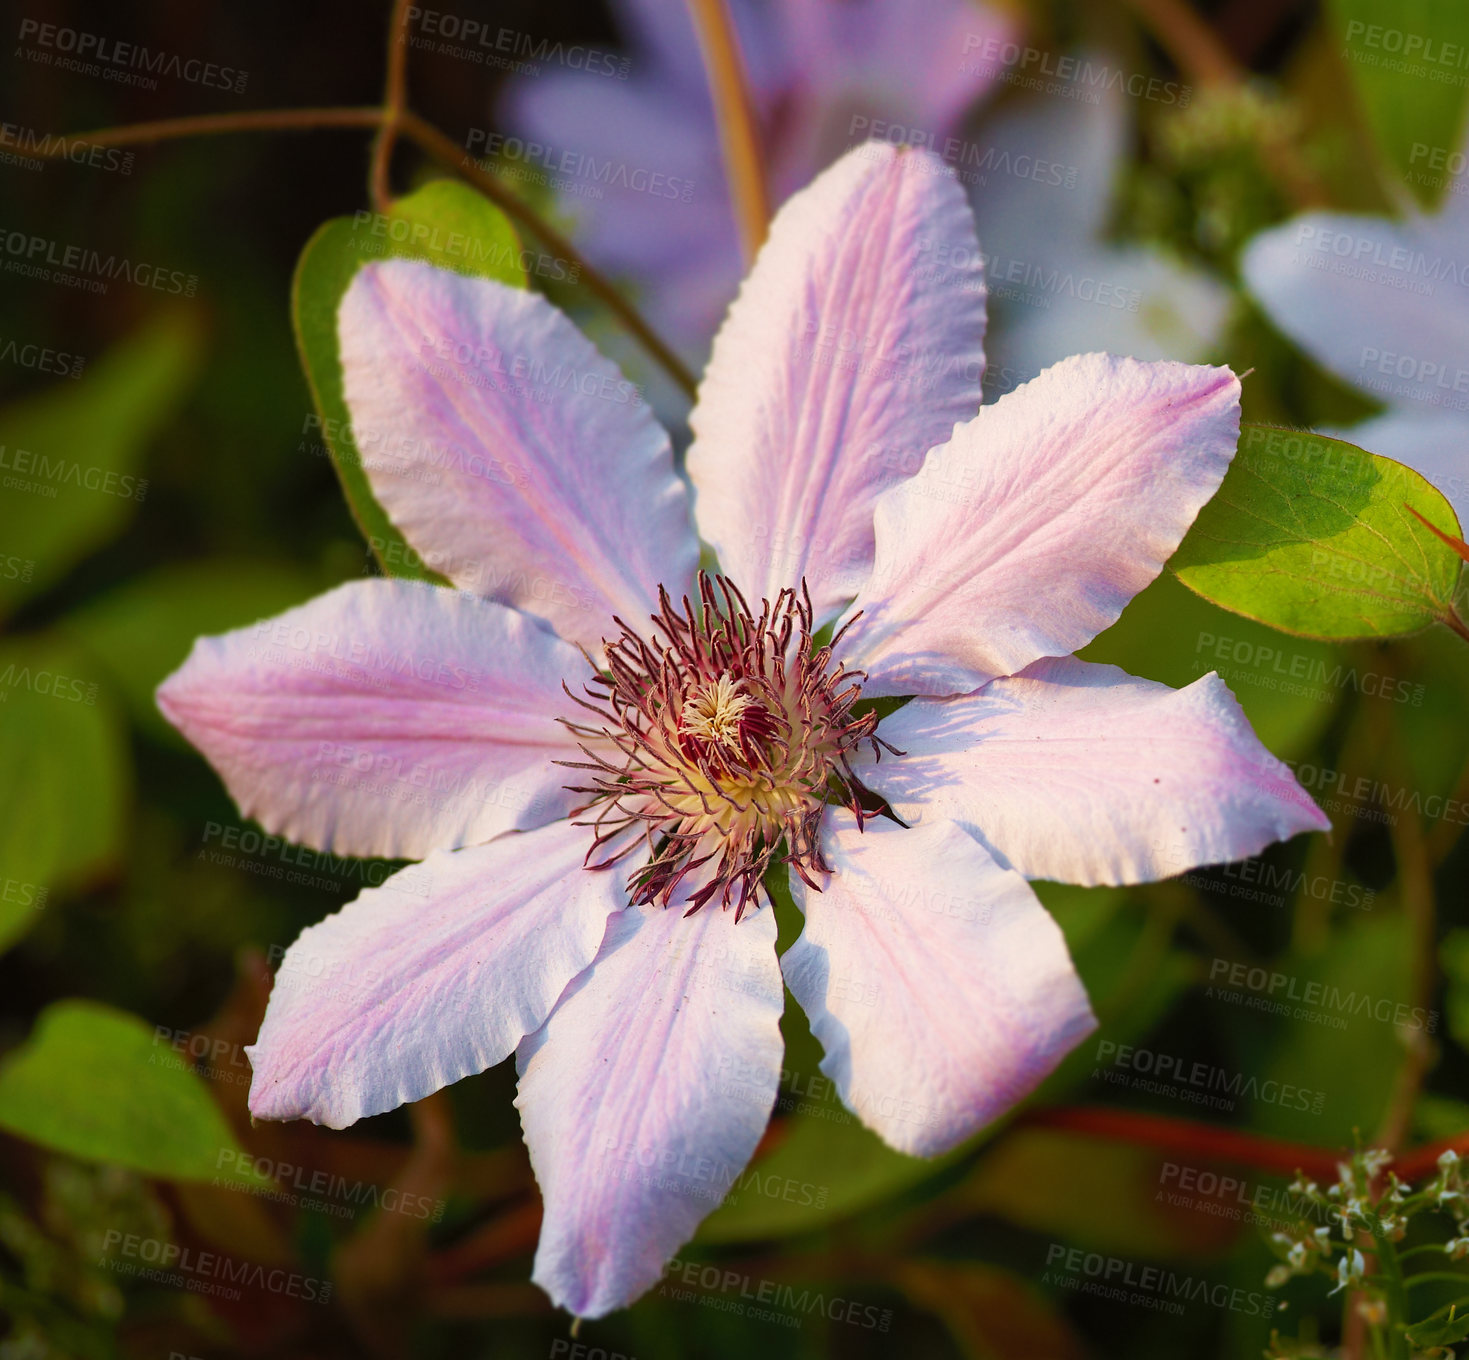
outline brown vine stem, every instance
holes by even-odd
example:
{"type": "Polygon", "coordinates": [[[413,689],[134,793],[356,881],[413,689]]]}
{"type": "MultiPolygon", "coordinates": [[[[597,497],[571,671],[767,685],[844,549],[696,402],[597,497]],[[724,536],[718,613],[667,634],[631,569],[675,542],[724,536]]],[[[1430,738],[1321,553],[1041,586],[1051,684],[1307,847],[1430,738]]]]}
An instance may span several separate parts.
{"type": "Polygon", "coordinates": [[[195,136],[260,131],[308,131],[339,128],[371,129],[380,125],[383,115],[379,106],[365,107],[331,107],[251,111],[238,113],[197,115],[125,125],[58,137],[57,147],[26,152],[38,159],[55,159],[64,154],[66,144],[80,142],[101,146],[119,146],[152,143],[195,136]]]}
{"type": "Polygon", "coordinates": [[[746,264],[750,264],[764,240],[769,222],[769,201],[759,131],[734,24],[725,0],[686,0],[694,24],[714,106],[728,183],[746,264]]]}
{"type": "MultiPolygon", "coordinates": [[[[697,388],[695,376],[611,282],[591,265],[570,242],[500,182],[482,170],[443,133],[406,107],[399,117],[399,131],[449,169],[453,170],[577,269],[580,280],[607,307],[692,400],[697,388]]],[[[260,131],[306,131],[337,128],[375,129],[383,125],[384,109],[355,107],[257,111],[170,119],[103,129],[59,138],[57,147],[32,153],[42,160],[64,155],[65,145],[80,140],[101,146],[135,145],[198,136],[260,131]]]]}
{"type": "Polygon", "coordinates": [[[391,159],[406,101],[406,69],[408,49],[407,21],[410,11],[408,0],[395,0],[388,30],[388,45],[386,57],[387,72],[381,122],[373,144],[369,181],[370,191],[375,206],[380,213],[388,213],[392,200],[390,174],[391,159]]]}

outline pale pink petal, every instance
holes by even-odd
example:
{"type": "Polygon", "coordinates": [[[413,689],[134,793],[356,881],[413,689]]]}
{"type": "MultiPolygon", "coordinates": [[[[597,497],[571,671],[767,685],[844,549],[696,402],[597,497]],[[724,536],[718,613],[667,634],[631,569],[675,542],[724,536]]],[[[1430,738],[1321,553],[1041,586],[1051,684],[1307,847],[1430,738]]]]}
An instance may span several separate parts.
{"type": "Polygon", "coordinates": [[[1330,824],[1286,767],[1262,746],[1228,687],[1212,672],[1180,690],[1070,657],[1037,662],[1017,676],[995,681],[975,695],[943,700],[916,699],[882,721],[879,734],[907,754],[861,765],[862,779],[883,794],[903,820],[915,826],[956,821],[980,840],[1001,863],[1028,876],[1090,885],[1151,882],[1199,865],[1237,861],[1303,831],[1330,829],[1330,824]]]}
{"type": "Polygon", "coordinates": [[[367,265],[357,274],[340,307],[339,326],[345,393],[364,467],[383,509],[425,560],[455,584],[547,620],[561,636],[593,649],[610,632],[613,613],[639,624],[654,610],[660,582],[678,596],[687,587],[697,556],[684,486],[674,472],[668,435],[653,420],[640,394],[561,312],[537,294],[404,259],[367,265]]]}
{"type": "Polygon", "coordinates": [[[1001,869],[978,843],[954,824],[940,821],[910,830],[880,818],[859,831],[851,814],[841,809],[829,818],[822,845],[833,871],[816,894],[792,876],[792,891],[806,918],[801,936],[781,959],[785,979],[827,1052],[820,1065],[850,1109],[894,1148],[914,1155],[937,1156],[1022,1100],[1096,1024],[1059,929],[1020,875],[1001,869]]]}
{"type": "Polygon", "coordinates": [[[545,1021],[565,986],[595,958],[609,915],[626,905],[625,873],[586,870],[581,865],[590,840],[586,829],[564,821],[526,833],[512,833],[483,846],[435,854],[363,892],[353,903],[304,932],[283,956],[258,1039],[247,1051],[254,1069],[249,1105],[255,1118],[305,1118],[337,1129],[417,1099],[500,1062],[545,1021]]]}
{"type": "Polygon", "coordinates": [[[571,986],[543,1028],[526,1040],[516,1055],[521,1078],[517,1106],[545,1209],[533,1277],[557,1305],[579,1316],[596,1317],[625,1306],[657,1282],[668,1260],[691,1238],[699,1222],[735,1187],[766,1126],[777,1093],[783,1048],[779,1027],[784,997],[775,952],[776,924],[769,908],[734,921],[734,914],[707,907],[693,916],[652,907],[631,909],[612,918],[596,963],[571,986]]]}
{"type": "Polygon", "coordinates": [[[983,372],[984,292],[978,247],[968,206],[946,167],[932,155],[871,143],[850,153],[785,204],[718,337],[690,424],[696,437],[687,458],[701,533],[719,553],[721,566],[755,602],[807,579],[819,620],[830,616],[855,594],[872,565],[874,500],[882,490],[917,472],[925,452],[978,410],[983,372]]]}
{"type": "Polygon", "coordinates": [[[1155,578],[1220,482],[1234,454],[1239,428],[1239,380],[1227,369],[1091,354],[1067,359],[988,407],[929,455],[921,474],[883,495],[876,512],[877,554],[872,575],[853,608],[864,611],[843,644],[843,659],[870,672],[866,694],[963,694],[1042,657],[1070,653],[1115,621],[1128,601],[1155,578]]]}
{"type": "Polygon", "coordinates": [[[573,773],[551,762],[582,757],[556,715],[576,712],[560,688],[587,675],[587,663],[577,650],[522,613],[456,591],[375,578],[346,584],[277,617],[223,635],[200,638],[182,666],[160,686],[157,698],[164,715],[208,758],[245,815],[288,840],[346,855],[410,858],[548,822],[569,812],[576,798],[563,788],[573,773]]]}

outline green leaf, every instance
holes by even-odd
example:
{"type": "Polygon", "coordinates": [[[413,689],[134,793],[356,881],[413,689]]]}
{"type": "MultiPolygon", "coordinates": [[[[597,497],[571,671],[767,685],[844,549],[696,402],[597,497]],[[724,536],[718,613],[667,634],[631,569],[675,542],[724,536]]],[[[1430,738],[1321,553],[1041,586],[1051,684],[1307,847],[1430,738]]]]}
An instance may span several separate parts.
{"type": "Polygon", "coordinates": [[[196,371],[200,347],[199,327],[190,311],[162,312],[135,334],[113,347],[78,380],[59,383],[0,412],[0,578],[0,618],[53,582],[120,532],[147,495],[148,481],[140,474],[147,446],[174,410],[196,371]]]}
{"type": "Polygon", "coordinates": [[[0,768],[6,772],[0,783],[0,948],[27,931],[58,887],[84,881],[121,857],[129,773],[125,733],[85,662],[71,648],[43,639],[0,643],[0,768]]]}
{"type": "Polygon", "coordinates": [[[29,1040],[0,1065],[0,1128],[48,1148],[81,1159],[115,1164],[158,1178],[213,1181],[222,1177],[219,1164],[238,1165],[239,1148],[234,1135],[200,1079],[168,1045],[155,1043],[155,1032],[137,1016],[85,999],[53,1003],[42,1013],[29,1040]]]}
{"type": "Polygon", "coordinates": [[[1443,1347],[1469,1339],[1469,1310],[1464,1310],[1462,1299],[1459,1304],[1451,1306],[1447,1315],[1441,1318],[1427,1319],[1408,1329],[1406,1334],[1415,1347],[1443,1347]]]}
{"type": "Polygon", "coordinates": [[[217,559],[183,565],[170,565],[138,577],[71,612],[61,626],[101,659],[116,680],[135,721],[155,736],[180,743],[184,740],[160,715],[153,697],[158,684],[184,661],[197,637],[245,626],[303,602],[313,591],[313,584],[296,571],[275,563],[217,559]]]}
{"type": "Polygon", "coordinates": [[[1447,533],[1460,533],[1454,512],[1439,491],[1411,469],[1338,440],[1311,433],[1247,424],[1242,430],[1239,450],[1215,497],[1203,509],[1169,565],[1184,585],[1221,607],[1289,633],[1324,640],[1389,637],[1414,632],[1447,615],[1459,580],[1460,560],[1408,507],[1447,533]]]}
{"type": "Polygon", "coordinates": [[[1350,71],[1364,111],[1385,162],[1404,176],[1425,203],[1433,202],[1450,177],[1441,164],[1436,170],[1431,159],[1436,152],[1445,158],[1460,150],[1465,106],[1462,57],[1469,44],[1469,8],[1459,0],[1329,0],[1328,11],[1344,66],[1350,71]]]}
{"type": "Polygon", "coordinates": [[[337,331],[337,310],[355,274],[366,263],[385,258],[416,258],[456,272],[493,279],[517,287],[525,287],[520,244],[509,221],[497,208],[468,188],[452,180],[438,180],[395,202],[390,215],[364,212],[326,222],[309,240],[297,265],[292,288],[292,309],[298,349],[322,426],[322,434],[353,515],[379,562],[390,575],[439,582],[444,579],[421,563],[374,497],[352,431],[344,394],[337,331]]]}

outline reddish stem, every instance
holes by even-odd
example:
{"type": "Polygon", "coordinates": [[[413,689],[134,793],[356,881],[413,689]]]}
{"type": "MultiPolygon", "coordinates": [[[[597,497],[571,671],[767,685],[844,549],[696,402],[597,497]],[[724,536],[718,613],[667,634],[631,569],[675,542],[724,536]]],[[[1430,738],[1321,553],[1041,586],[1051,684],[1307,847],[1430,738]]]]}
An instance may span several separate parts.
{"type": "MultiPolygon", "coordinates": [[[[1176,1155],[1215,1159],[1291,1176],[1299,1170],[1318,1180],[1334,1180],[1338,1162],[1346,1158],[1350,1150],[1301,1144],[1178,1118],[1103,1107],[1055,1107],[1032,1110],[1020,1121],[1027,1125],[1056,1128],[1158,1148],[1176,1155]]],[[[1469,1130],[1449,1138],[1410,1149],[1397,1156],[1393,1167],[1402,1180],[1410,1182],[1434,1173],[1438,1157],[1449,1149],[1469,1156],[1469,1130]]]]}

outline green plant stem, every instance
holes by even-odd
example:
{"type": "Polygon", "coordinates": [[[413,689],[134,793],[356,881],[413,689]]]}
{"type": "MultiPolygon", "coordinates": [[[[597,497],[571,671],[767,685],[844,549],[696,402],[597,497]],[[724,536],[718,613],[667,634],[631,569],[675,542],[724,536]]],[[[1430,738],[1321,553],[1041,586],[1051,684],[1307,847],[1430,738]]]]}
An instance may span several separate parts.
{"type": "Polygon", "coordinates": [[[1448,1282],[1462,1285],[1469,1284],[1469,1275],[1453,1272],[1423,1272],[1407,1278],[1404,1282],[1404,1289],[1410,1289],[1420,1283],[1437,1283],[1448,1282]]]}
{"type": "Polygon", "coordinates": [[[1374,1241],[1378,1249],[1377,1257],[1388,1308],[1388,1347],[1391,1360],[1412,1360],[1411,1350],[1405,1330],[1410,1323],[1405,1282],[1397,1252],[1391,1241],[1380,1231],[1380,1220],[1375,1214],[1370,1217],[1374,1241]]]}
{"type": "MultiPolygon", "coordinates": [[[[1404,1261],[1418,1256],[1432,1253],[1441,1257],[1445,1256],[1443,1244],[1425,1244],[1404,1250],[1398,1253],[1399,1260],[1404,1261]]],[[[1469,1275],[1463,1277],[1469,1284],[1469,1275]]]]}

